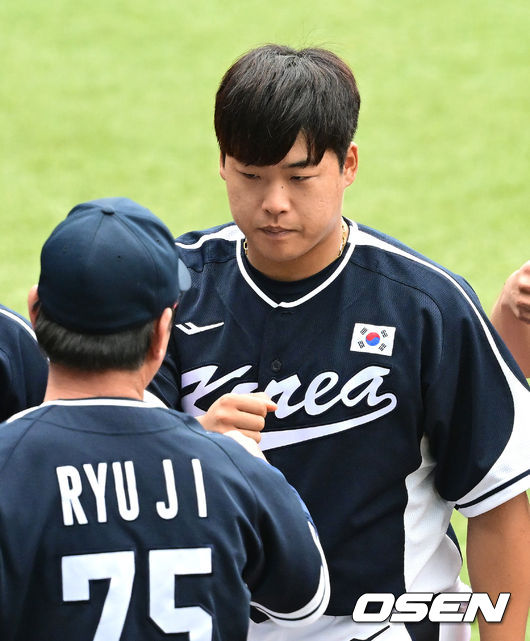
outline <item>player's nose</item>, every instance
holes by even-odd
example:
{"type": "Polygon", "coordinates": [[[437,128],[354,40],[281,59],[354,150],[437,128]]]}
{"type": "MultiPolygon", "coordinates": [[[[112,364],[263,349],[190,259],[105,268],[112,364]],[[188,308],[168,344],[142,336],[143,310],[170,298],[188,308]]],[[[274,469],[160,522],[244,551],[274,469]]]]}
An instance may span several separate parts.
{"type": "Polygon", "coordinates": [[[267,185],[263,194],[262,206],[263,210],[273,215],[277,215],[288,210],[289,204],[288,190],[283,181],[273,181],[267,185]]]}

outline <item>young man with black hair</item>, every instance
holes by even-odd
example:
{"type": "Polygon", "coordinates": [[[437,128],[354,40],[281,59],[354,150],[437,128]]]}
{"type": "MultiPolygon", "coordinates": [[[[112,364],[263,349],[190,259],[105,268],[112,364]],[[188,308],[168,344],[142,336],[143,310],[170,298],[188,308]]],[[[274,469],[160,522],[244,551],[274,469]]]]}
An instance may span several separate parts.
{"type": "Polygon", "coordinates": [[[49,641],[57,639],[96,641],[187,639],[195,641],[245,641],[251,605],[282,626],[309,624],[325,610],[329,596],[329,577],[313,525],[299,497],[277,470],[227,437],[207,432],[193,418],[142,400],[145,388],[163,360],[177,301],[190,282],[168,228],[148,210],[125,198],[107,198],[77,205],[49,237],[42,249],[40,283],[29,292],[29,309],[38,340],[50,359],[50,375],[44,404],[18,414],[0,426],[0,634],[2,641],[49,641]]]}
{"type": "Polygon", "coordinates": [[[28,321],[20,315],[5,306],[0,305],[0,422],[5,420],[15,413],[27,408],[41,403],[44,397],[47,382],[48,366],[47,361],[39,348],[33,331],[28,321]]]}
{"type": "Polygon", "coordinates": [[[358,146],[353,142],[360,102],[355,80],[348,66],[330,51],[267,45],[247,53],[226,72],[216,96],[215,126],[220,148],[220,173],[226,184],[233,223],[179,237],[177,244],[193,278],[177,318],[166,359],[151,388],[167,405],[193,413],[206,428],[221,431],[236,427],[254,435],[269,458],[298,490],[315,518],[330,568],[332,592],[327,614],[301,633],[272,630],[267,622],[252,624],[250,638],[262,640],[346,641],[378,638],[382,641],[461,640],[470,633],[466,624],[446,625],[431,621],[364,623],[351,614],[363,595],[458,592],[461,557],[449,525],[454,506],[469,518],[468,563],[473,589],[496,598],[499,591],[513,592],[502,624],[481,625],[482,638],[523,639],[529,595],[528,449],[530,394],[524,377],[489,322],[470,286],[461,278],[391,238],[342,216],[343,191],[354,181],[358,166],[358,146]],[[267,394],[278,405],[273,411],[256,391],[267,394]]]}

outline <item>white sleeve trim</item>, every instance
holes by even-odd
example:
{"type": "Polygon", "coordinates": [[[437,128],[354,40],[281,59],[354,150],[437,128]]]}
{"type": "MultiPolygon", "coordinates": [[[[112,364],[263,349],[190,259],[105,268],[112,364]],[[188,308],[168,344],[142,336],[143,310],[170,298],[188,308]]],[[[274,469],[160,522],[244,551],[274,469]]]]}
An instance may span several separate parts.
{"type": "Polygon", "coordinates": [[[312,524],[308,522],[308,526],[310,530],[316,546],[319,551],[322,565],[321,566],[319,583],[315,594],[307,604],[298,610],[286,613],[282,613],[271,610],[262,605],[255,602],[251,601],[251,605],[268,616],[272,621],[281,626],[286,627],[291,627],[307,625],[318,619],[325,611],[329,602],[330,594],[330,588],[329,575],[326,560],[319,540],[315,530],[312,524]]]}
{"type": "Polygon", "coordinates": [[[18,316],[16,314],[4,309],[0,309],[0,314],[4,315],[12,320],[20,326],[36,341],[36,337],[34,332],[32,328],[23,320],[18,316]]]}
{"type": "Polygon", "coordinates": [[[236,225],[228,225],[220,230],[202,235],[195,243],[187,244],[175,241],[175,245],[183,249],[195,249],[199,248],[208,241],[218,239],[230,241],[236,241],[239,239],[243,238],[243,234],[236,225]]]}
{"type": "Polygon", "coordinates": [[[462,507],[457,505],[457,510],[467,518],[477,516],[491,510],[508,501],[518,495],[530,489],[530,472],[522,478],[498,491],[488,495],[482,500],[477,501],[471,505],[462,507]]]}

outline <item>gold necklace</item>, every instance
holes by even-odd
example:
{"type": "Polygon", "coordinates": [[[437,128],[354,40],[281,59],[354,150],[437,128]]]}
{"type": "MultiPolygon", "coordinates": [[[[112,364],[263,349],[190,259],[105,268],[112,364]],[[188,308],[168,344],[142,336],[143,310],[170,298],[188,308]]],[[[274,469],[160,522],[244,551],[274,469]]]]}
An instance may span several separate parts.
{"type": "Polygon", "coordinates": [[[344,219],[341,219],[342,231],[342,235],[341,244],[339,250],[338,257],[342,257],[341,256],[344,250],[348,237],[349,233],[349,229],[347,224],[345,223],[344,219]]]}
{"type": "MultiPolygon", "coordinates": [[[[344,219],[341,219],[342,235],[341,242],[338,254],[338,258],[342,255],[348,238],[349,233],[349,229],[347,224],[345,223],[344,219]]],[[[243,243],[244,255],[248,257],[248,245],[247,240],[248,239],[244,238],[243,243]]]]}

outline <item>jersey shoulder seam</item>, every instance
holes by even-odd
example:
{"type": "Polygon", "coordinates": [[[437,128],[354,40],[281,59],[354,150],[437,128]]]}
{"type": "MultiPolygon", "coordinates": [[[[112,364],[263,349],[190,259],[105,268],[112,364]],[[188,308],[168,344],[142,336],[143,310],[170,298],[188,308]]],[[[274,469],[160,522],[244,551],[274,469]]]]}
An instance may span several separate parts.
{"type": "MultiPolygon", "coordinates": [[[[6,458],[0,470],[0,475],[1,475],[12,457],[17,449],[33,427],[36,421],[40,421],[42,418],[42,416],[36,417],[29,417],[26,415],[14,420],[17,421],[28,424],[24,426],[21,425],[21,432],[19,436],[14,440],[9,453],[6,458]]],[[[48,412],[50,408],[44,408],[44,415],[48,412]]]]}
{"type": "MultiPolygon", "coordinates": [[[[200,430],[193,427],[194,426],[187,425],[189,429],[193,430],[202,437],[207,439],[211,443],[223,452],[237,470],[250,490],[254,500],[255,511],[257,512],[258,499],[254,487],[247,477],[245,473],[237,462],[225,448],[222,443],[217,442],[216,438],[211,438],[209,433],[200,425],[200,430]]],[[[260,464],[267,465],[269,464],[267,463],[259,461],[260,464]]],[[[249,452],[247,456],[252,456],[249,452]]],[[[225,436],[226,439],[231,437],[225,436]]]]}

